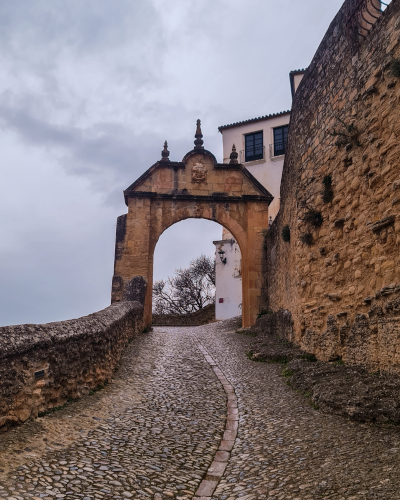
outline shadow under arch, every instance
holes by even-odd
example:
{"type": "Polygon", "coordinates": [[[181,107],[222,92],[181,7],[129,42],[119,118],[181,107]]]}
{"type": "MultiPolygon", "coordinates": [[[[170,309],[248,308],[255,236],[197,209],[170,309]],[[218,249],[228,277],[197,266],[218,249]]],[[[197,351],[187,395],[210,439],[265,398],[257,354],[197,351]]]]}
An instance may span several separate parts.
{"type": "Polygon", "coordinates": [[[218,164],[213,154],[203,148],[198,124],[194,150],[188,153],[181,162],[173,162],[169,160],[165,144],[162,160],[151,167],[124,192],[128,213],[118,218],[112,297],[112,303],[122,299],[124,287],[134,276],[143,276],[147,283],[147,288],[144,309],[144,320],[146,325],[151,325],[153,271],[154,251],[161,234],[173,225],[187,219],[207,219],[218,223],[230,231],[238,243],[242,256],[242,318],[243,326],[248,327],[255,323],[260,306],[262,276],[263,230],[268,227],[268,207],[274,197],[233,157],[230,164],[218,164]]]}

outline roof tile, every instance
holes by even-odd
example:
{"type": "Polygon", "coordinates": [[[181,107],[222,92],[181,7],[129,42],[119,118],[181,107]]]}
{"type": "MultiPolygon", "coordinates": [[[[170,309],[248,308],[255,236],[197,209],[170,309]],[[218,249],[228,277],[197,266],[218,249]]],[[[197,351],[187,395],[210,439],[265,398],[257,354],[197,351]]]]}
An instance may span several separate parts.
{"type": "Polygon", "coordinates": [[[221,131],[226,129],[231,128],[245,124],[252,123],[260,121],[267,119],[269,119],[287,114],[290,114],[291,112],[289,109],[288,111],[284,111],[263,116],[246,120],[225,125],[218,127],[218,129],[221,133],[221,131]]]}

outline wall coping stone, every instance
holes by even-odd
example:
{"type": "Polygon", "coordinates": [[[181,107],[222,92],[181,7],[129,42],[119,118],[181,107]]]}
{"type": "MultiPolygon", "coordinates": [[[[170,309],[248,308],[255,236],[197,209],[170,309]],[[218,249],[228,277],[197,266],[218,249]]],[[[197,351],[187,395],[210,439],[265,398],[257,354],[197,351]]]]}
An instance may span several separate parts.
{"type": "Polygon", "coordinates": [[[131,311],[144,308],[139,302],[127,302],[117,302],[102,310],[80,318],[57,322],[53,322],[45,324],[31,324],[15,325],[0,327],[0,360],[13,355],[20,355],[32,350],[63,343],[70,340],[77,340],[81,338],[90,336],[95,337],[99,335],[131,311]]]}

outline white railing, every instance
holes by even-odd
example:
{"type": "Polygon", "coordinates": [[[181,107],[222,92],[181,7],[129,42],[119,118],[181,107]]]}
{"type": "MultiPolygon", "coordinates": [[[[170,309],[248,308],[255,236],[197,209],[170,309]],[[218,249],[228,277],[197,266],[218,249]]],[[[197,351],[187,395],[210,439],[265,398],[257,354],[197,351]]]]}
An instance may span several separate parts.
{"type": "Polygon", "coordinates": [[[270,153],[270,157],[272,158],[284,155],[286,151],[286,142],[280,141],[269,145],[270,153]]]}

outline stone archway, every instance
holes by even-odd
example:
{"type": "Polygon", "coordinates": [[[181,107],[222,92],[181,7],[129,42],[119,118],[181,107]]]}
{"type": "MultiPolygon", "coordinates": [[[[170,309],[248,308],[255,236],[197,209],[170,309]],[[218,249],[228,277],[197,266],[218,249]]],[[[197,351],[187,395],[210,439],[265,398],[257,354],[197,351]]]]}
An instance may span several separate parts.
{"type": "Polygon", "coordinates": [[[126,286],[135,276],[143,276],[147,283],[147,289],[145,301],[145,324],[151,325],[153,269],[154,250],[161,234],[173,224],[189,218],[203,218],[217,222],[230,231],[238,242],[242,255],[242,302],[243,327],[254,325],[260,306],[261,282],[261,262],[263,251],[263,229],[268,228],[268,207],[274,198],[237,160],[237,154],[233,148],[230,164],[219,164],[212,153],[204,149],[199,119],[198,119],[195,146],[179,163],[170,161],[166,142],[161,160],[151,167],[124,192],[128,213],[118,218],[114,272],[112,292],[112,302],[121,300],[126,286]]]}

